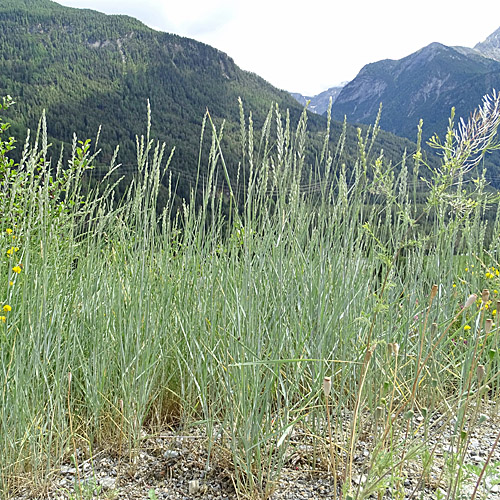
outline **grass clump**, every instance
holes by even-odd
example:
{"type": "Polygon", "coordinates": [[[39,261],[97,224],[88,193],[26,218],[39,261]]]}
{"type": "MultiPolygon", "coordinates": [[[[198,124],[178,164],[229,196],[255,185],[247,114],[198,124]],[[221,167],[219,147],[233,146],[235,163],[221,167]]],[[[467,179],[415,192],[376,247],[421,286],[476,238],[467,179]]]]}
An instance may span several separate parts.
{"type": "MultiPolygon", "coordinates": [[[[137,139],[137,172],[122,201],[115,201],[111,182],[92,189],[91,172],[99,150],[88,141],[74,143],[69,165],[50,159],[43,119],[33,144],[28,140],[19,166],[7,159],[13,140],[3,141],[0,152],[3,288],[1,329],[0,486],[6,498],[28,479],[33,491],[42,491],[62,462],[92,456],[92,450],[114,445],[123,459],[134,462],[143,434],[167,425],[178,430],[198,426],[206,433],[207,467],[224,462],[240,495],[270,497],[302,435],[312,442],[309,471],[331,471],[337,498],[366,498],[371,495],[403,495],[407,464],[423,463],[417,488],[432,487],[429,472],[437,452],[429,437],[448,423],[454,426],[449,475],[437,483],[451,499],[465,484],[460,471],[472,426],[480,424],[480,404],[499,395],[498,330],[491,295],[480,294],[476,278],[469,280],[462,269],[474,261],[491,283],[496,279],[498,238],[486,244],[483,214],[492,201],[485,188],[484,175],[468,184],[466,176],[490,147],[499,122],[498,96],[486,96],[480,111],[455,134],[452,121],[443,145],[435,137],[431,143],[444,154],[441,169],[430,172],[424,192],[415,192],[421,171],[426,168],[420,146],[395,166],[386,164],[382,151],[374,158],[372,148],[379,126],[358,137],[358,161],[353,165],[341,164],[343,137],[330,139],[328,128],[316,166],[306,165],[307,115],[305,111],[295,129],[277,107],[270,110],[259,140],[241,107],[242,168],[237,186],[230,180],[221,145],[221,133],[206,114],[201,141],[210,134],[211,148],[202,184],[193,185],[193,196],[176,212],[165,147],[146,136],[137,139]],[[156,205],[160,183],[169,186],[171,196],[162,210],[156,205]],[[367,460],[360,466],[354,463],[363,443],[369,443],[367,460]]],[[[491,458],[491,454],[478,476],[475,496],[491,458]]],[[[492,232],[500,235],[499,216],[492,232]]]]}

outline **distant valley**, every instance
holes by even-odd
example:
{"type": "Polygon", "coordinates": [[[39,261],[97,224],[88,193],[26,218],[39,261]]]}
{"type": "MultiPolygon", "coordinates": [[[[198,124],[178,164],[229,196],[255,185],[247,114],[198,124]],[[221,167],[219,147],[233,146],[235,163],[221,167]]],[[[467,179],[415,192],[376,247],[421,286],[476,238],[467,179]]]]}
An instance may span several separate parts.
{"type": "Polygon", "coordinates": [[[308,110],[318,114],[322,115],[326,113],[331,99],[333,103],[334,103],[341,92],[343,88],[348,82],[344,82],[341,86],[332,87],[327,90],[322,92],[315,96],[304,96],[299,93],[291,93],[292,97],[294,97],[301,105],[306,106],[309,101],[308,110]]]}

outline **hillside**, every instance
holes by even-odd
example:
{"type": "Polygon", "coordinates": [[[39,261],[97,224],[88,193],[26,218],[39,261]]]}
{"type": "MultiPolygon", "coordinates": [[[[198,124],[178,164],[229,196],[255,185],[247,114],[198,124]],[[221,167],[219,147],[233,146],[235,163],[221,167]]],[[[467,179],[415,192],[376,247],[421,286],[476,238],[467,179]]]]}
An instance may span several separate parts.
{"type": "MultiPolygon", "coordinates": [[[[228,55],[202,43],[175,35],[156,31],[128,16],[107,15],[94,11],[64,7],[49,0],[0,0],[0,95],[11,94],[18,103],[9,110],[14,133],[21,138],[28,127],[34,129],[44,108],[47,114],[48,134],[54,143],[70,143],[75,131],[80,139],[94,138],[101,124],[100,144],[103,151],[101,158],[103,163],[109,162],[116,144],[120,145],[119,162],[131,170],[136,162],[135,135],[144,133],[146,126],[146,103],[149,98],[152,110],[152,136],[166,142],[168,148],[176,146],[173,167],[180,176],[180,192],[185,194],[197,168],[201,123],[207,108],[218,125],[225,119],[225,137],[223,145],[230,174],[234,176],[239,164],[239,120],[238,97],[242,98],[245,111],[251,110],[256,131],[261,126],[272,103],[278,103],[282,110],[289,109],[293,125],[303,109],[288,93],[275,88],[256,75],[241,70],[228,55]]],[[[381,134],[377,148],[383,147],[397,161],[405,147],[409,150],[414,146],[388,134],[381,134]]],[[[313,146],[321,147],[320,131],[325,130],[325,118],[310,114],[308,123],[313,146]]],[[[344,161],[348,162],[357,142],[355,129],[349,129],[344,161]]],[[[340,134],[341,124],[333,124],[334,139],[340,134]]],[[[314,162],[315,151],[309,151],[309,159],[314,162]]]]}
{"type": "Polygon", "coordinates": [[[208,46],[182,37],[154,31],[135,19],[125,16],[108,16],[94,11],[66,8],[48,0],[36,0],[24,3],[1,0],[0,5],[0,54],[3,70],[0,76],[0,93],[13,95],[18,103],[12,117],[19,127],[33,127],[45,107],[50,136],[65,142],[71,141],[73,132],[82,137],[94,137],[100,124],[104,125],[101,140],[105,155],[109,158],[116,144],[120,144],[122,161],[133,162],[135,155],[135,135],[144,132],[146,120],[146,103],[149,98],[153,112],[153,134],[171,146],[176,145],[176,163],[182,167],[190,164],[198,152],[201,121],[207,107],[215,118],[238,117],[238,96],[242,97],[245,107],[253,110],[256,121],[261,120],[273,101],[292,109],[298,114],[301,110],[285,92],[280,92],[255,75],[241,71],[227,55],[208,46]]]}

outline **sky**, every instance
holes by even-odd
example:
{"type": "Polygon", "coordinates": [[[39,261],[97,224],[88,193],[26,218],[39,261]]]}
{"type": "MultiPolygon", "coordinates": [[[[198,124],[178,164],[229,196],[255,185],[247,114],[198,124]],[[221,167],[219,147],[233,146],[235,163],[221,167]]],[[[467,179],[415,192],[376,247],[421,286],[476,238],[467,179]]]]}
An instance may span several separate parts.
{"type": "Polygon", "coordinates": [[[240,68],[254,72],[278,88],[312,97],[329,88],[353,79],[365,64],[383,59],[400,59],[433,42],[471,47],[484,40],[500,27],[500,0],[421,0],[417,2],[405,0],[137,0],[56,0],[59,4],[81,8],[89,8],[110,14],[125,14],[135,17],[154,29],[196,39],[226,52],[240,68]]]}

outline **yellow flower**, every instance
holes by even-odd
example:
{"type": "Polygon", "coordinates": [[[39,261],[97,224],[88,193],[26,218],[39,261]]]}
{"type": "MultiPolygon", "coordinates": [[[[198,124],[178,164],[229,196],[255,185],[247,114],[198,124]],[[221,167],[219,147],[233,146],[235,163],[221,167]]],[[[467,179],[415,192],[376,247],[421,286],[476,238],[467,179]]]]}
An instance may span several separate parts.
{"type": "Polygon", "coordinates": [[[471,326],[467,325],[465,325],[464,328],[465,331],[467,331],[471,329],[471,326]]]}
{"type": "Polygon", "coordinates": [[[485,273],[485,277],[488,279],[491,278],[493,278],[493,274],[489,273],[491,272],[486,272],[488,273],[485,273]]]}
{"type": "Polygon", "coordinates": [[[14,282],[13,281],[9,281],[9,285],[12,286],[14,285],[14,282]]]}
{"type": "Polygon", "coordinates": [[[452,286],[454,288],[456,288],[456,284],[454,282],[452,286]]]}
{"type": "Polygon", "coordinates": [[[6,317],[4,316],[0,316],[0,321],[1,321],[5,323],[6,321],[6,317]]]}
{"type": "Polygon", "coordinates": [[[11,228],[7,228],[6,231],[6,232],[8,235],[12,234],[13,230],[11,228]]]}
{"type": "Polygon", "coordinates": [[[11,255],[15,252],[19,251],[19,248],[17,247],[12,247],[8,250],[7,251],[7,255],[11,255]]]}
{"type": "Polygon", "coordinates": [[[3,306],[3,310],[6,312],[10,312],[12,309],[10,305],[6,304],[3,306]]]}
{"type": "Polygon", "coordinates": [[[495,294],[498,294],[498,290],[494,289],[496,290],[493,290],[494,295],[495,294]]]}
{"type": "Polygon", "coordinates": [[[494,317],[497,313],[497,311],[495,308],[492,312],[492,314],[494,317]]]}
{"type": "Polygon", "coordinates": [[[20,266],[16,266],[12,268],[13,271],[18,274],[21,272],[21,268],[20,266]]]}
{"type": "Polygon", "coordinates": [[[469,270],[468,266],[467,268],[466,266],[465,271],[468,272],[469,270]]]}

